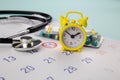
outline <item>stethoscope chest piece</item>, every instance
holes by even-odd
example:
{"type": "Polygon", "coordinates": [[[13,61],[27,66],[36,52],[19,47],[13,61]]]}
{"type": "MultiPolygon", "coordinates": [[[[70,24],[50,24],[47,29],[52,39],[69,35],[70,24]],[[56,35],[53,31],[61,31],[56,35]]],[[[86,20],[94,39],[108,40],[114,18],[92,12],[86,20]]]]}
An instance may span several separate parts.
{"type": "Polygon", "coordinates": [[[22,51],[29,51],[37,48],[40,47],[41,41],[42,40],[32,39],[32,37],[28,36],[24,36],[19,39],[21,40],[17,40],[12,43],[12,45],[15,50],[22,51]]]}

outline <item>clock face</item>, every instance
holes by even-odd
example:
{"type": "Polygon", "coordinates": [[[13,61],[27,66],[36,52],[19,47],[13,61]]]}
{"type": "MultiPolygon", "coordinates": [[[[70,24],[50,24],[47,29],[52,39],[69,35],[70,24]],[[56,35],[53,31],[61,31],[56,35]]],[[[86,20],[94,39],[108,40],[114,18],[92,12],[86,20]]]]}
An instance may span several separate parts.
{"type": "Polygon", "coordinates": [[[83,33],[79,28],[75,27],[71,27],[67,28],[63,33],[63,37],[62,35],[63,42],[65,45],[66,46],[70,48],[74,48],[79,47],[82,43],[84,39],[83,33]]]}

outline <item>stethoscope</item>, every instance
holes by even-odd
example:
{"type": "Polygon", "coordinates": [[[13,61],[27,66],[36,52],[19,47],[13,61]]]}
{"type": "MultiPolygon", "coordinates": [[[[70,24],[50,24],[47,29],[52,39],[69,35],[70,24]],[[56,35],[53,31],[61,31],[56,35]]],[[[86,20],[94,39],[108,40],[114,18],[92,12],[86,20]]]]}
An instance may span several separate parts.
{"type": "Polygon", "coordinates": [[[24,11],[8,10],[2,10],[1,12],[0,10],[0,15],[12,15],[10,16],[4,17],[0,17],[0,21],[2,19],[7,19],[13,17],[11,18],[18,17],[24,17],[29,19],[41,21],[43,23],[38,24],[34,26],[31,26],[20,32],[10,36],[6,38],[0,38],[0,43],[12,44],[12,47],[19,51],[27,51],[35,49],[39,47],[41,42],[41,40],[37,39],[33,39],[33,38],[29,36],[23,36],[21,35],[30,34],[28,33],[33,33],[44,28],[45,26],[51,22],[52,18],[49,14],[44,13],[40,12],[28,11],[24,11]],[[18,41],[18,39],[12,39],[20,36],[22,36],[18,41]]]}

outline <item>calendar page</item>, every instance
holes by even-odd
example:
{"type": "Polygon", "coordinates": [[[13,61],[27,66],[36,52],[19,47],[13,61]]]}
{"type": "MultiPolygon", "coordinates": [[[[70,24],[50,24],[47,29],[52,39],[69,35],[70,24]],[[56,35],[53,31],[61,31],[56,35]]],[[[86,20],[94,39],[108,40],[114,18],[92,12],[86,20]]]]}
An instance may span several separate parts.
{"type": "Polygon", "coordinates": [[[37,36],[34,34],[30,34],[30,36],[34,36],[33,37],[41,40],[42,42],[40,47],[34,50],[29,51],[25,52],[19,52],[12,48],[11,45],[7,45],[0,44],[0,80],[120,80],[120,41],[113,40],[105,37],[103,43],[100,48],[97,48],[83,47],[82,51],[78,53],[79,52],[71,52],[67,51],[65,52],[61,51],[61,46],[59,43],[59,41],[45,38],[38,36],[37,36]]]}

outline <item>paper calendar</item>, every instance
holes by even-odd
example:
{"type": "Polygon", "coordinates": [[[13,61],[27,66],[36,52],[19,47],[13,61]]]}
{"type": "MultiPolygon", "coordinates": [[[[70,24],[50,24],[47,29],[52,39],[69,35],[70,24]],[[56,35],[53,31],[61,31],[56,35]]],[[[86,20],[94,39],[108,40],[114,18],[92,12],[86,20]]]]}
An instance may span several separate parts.
{"type": "Polygon", "coordinates": [[[36,34],[30,34],[29,36],[40,39],[42,41],[41,46],[37,49],[31,51],[23,52],[19,52],[15,50],[11,47],[11,45],[0,44],[0,80],[120,80],[120,41],[113,40],[105,37],[103,43],[100,48],[97,49],[88,47],[83,47],[82,52],[79,53],[75,52],[68,52],[70,51],[62,52],[61,50],[61,46],[59,43],[59,41],[41,37],[37,35],[35,35],[39,33],[34,33],[36,34]]]}
{"type": "Polygon", "coordinates": [[[103,43],[101,47],[98,49],[91,48],[87,47],[84,47],[81,53],[74,52],[63,52],[61,51],[61,47],[58,41],[49,39],[41,38],[43,37],[37,37],[39,38],[43,41],[40,48],[39,49],[27,52],[20,52],[16,51],[9,45],[0,45],[0,80],[119,80],[120,78],[120,42],[106,38],[105,38],[103,43]]]}

